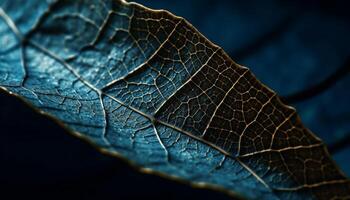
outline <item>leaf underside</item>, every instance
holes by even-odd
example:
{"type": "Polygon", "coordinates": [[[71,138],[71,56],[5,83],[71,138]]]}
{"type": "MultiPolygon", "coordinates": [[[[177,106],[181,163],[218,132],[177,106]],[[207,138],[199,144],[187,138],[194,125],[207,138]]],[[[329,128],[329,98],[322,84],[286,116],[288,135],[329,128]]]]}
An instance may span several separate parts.
{"type": "Polygon", "coordinates": [[[18,95],[35,108],[55,118],[75,134],[85,137],[104,151],[122,156],[142,168],[194,183],[220,187],[247,199],[335,199],[350,198],[350,183],[332,161],[323,143],[314,134],[304,127],[294,109],[283,104],[275,93],[258,81],[248,69],[233,62],[221,48],[211,43],[185,20],[166,11],[151,10],[135,3],[96,0],[92,1],[38,1],[0,0],[0,87],[8,92],[18,95]]]}

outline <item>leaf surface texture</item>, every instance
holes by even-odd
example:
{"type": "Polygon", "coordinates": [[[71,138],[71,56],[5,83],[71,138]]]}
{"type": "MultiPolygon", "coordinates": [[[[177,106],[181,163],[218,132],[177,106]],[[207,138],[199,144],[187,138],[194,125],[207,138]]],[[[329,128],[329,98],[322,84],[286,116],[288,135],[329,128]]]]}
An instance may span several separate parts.
{"type": "Polygon", "coordinates": [[[248,69],[233,62],[222,49],[209,41],[185,20],[166,11],[151,10],[137,4],[117,1],[27,1],[0,1],[0,41],[2,45],[0,51],[0,87],[21,97],[42,112],[54,117],[77,135],[88,139],[104,151],[124,157],[146,170],[157,172],[198,184],[219,186],[240,196],[251,199],[296,199],[315,198],[324,199],[349,197],[350,183],[331,160],[323,143],[316,136],[303,126],[295,110],[283,104],[275,93],[259,82],[248,69]]]}

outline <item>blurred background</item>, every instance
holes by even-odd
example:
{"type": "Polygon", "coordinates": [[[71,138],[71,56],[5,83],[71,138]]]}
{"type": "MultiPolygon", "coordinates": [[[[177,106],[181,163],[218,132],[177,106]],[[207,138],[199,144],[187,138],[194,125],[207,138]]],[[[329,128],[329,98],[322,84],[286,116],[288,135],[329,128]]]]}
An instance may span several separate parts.
{"type": "MultiPolygon", "coordinates": [[[[285,1],[267,0],[263,1],[211,0],[136,0],[140,3],[152,8],[165,9],[185,18],[210,40],[222,47],[237,63],[249,67],[259,80],[277,92],[285,102],[296,107],[304,124],[326,143],[334,159],[343,171],[350,177],[350,30],[350,8],[346,1],[285,1]]],[[[88,199],[97,199],[110,198],[114,199],[153,198],[181,199],[185,198],[200,199],[204,198],[229,199],[225,195],[209,190],[197,189],[152,175],[141,174],[122,161],[101,154],[89,145],[69,135],[58,125],[33,111],[16,98],[0,92],[0,189],[2,194],[8,193],[14,197],[60,199],[65,198],[88,199]]]]}

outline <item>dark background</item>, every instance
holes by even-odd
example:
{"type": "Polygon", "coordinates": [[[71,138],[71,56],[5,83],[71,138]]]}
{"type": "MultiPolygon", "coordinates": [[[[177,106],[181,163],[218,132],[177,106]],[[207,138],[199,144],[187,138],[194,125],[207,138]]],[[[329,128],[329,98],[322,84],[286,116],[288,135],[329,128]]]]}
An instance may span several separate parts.
{"type": "MultiPolygon", "coordinates": [[[[347,175],[350,175],[350,97],[350,23],[349,6],[343,1],[272,1],[200,0],[196,1],[184,0],[173,1],[169,0],[140,0],[139,2],[152,8],[162,8],[184,17],[212,41],[222,47],[238,63],[249,67],[261,81],[276,91],[290,104],[296,107],[304,123],[328,144],[334,159],[347,175]]],[[[19,198],[76,199],[128,199],[136,197],[178,199],[188,198],[195,199],[228,199],[225,195],[207,190],[197,189],[155,176],[139,173],[122,161],[99,153],[88,144],[71,136],[55,123],[33,111],[19,100],[0,91],[0,196],[11,195],[13,199],[19,198]]]]}

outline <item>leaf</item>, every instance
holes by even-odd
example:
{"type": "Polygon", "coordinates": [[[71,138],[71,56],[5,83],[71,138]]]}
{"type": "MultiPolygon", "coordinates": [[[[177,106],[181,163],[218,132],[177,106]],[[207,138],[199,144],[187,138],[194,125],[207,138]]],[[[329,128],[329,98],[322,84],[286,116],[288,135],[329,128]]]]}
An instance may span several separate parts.
{"type": "Polygon", "coordinates": [[[0,1],[0,33],[2,46],[0,50],[0,84],[1,88],[22,98],[42,113],[54,117],[74,134],[87,140],[98,146],[102,151],[128,159],[145,171],[158,173],[208,187],[219,187],[237,195],[250,199],[298,199],[313,198],[324,199],[349,197],[350,183],[331,160],[324,144],[312,133],[302,125],[294,109],[284,105],[276,94],[258,81],[248,69],[233,62],[221,48],[211,43],[184,19],[162,10],[151,10],[140,5],[121,1],[36,1],[0,1]]]}

